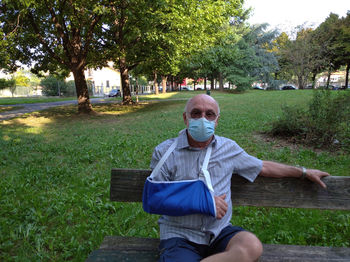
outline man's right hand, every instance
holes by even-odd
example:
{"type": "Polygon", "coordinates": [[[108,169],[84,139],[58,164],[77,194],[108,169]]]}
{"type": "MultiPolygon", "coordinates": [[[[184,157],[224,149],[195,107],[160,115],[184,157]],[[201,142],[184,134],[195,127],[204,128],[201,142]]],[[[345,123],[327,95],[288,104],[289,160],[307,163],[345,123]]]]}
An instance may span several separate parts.
{"type": "Polygon", "coordinates": [[[225,200],[226,196],[226,194],[219,196],[214,196],[215,200],[216,208],[216,218],[219,219],[223,218],[225,215],[227,211],[228,207],[228,205],[225,200]]]}

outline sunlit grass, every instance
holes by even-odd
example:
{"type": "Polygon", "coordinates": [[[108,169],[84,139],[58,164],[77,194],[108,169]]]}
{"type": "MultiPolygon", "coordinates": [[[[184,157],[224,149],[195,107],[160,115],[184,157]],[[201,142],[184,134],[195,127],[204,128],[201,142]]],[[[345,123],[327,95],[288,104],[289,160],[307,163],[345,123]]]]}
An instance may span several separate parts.
{"type": "MultiPolygon", "coordinates": [[[[33,113],[14,119],[0,122],[0,193],[0,261],[84,261],[90,252],[98,247],[106,235],[158,237],[157,216],[146,214],[139,203],[113,203],[109,201],[110,168],[148,168],[154,147],[165,139],[176,136],[184,126],[182,115],[186,99],[200,92],[175,92],[168,97],[140,99],[140,103],[133,106],[123,106],[118,103],[93,105],[97,114],[87,116],[78,114],[76,106],[66,106],[33,113]]],[[[217,134],[232,138],[238,142],[247,152],[260,158],[325,170],[334,175],[349,175],[350,163],[350,156],[341,152],[331,153],[273,140],[266,140],[260,133],[270,128],[270,123],[281,115],[281,105],[286,105],[303,107],[311,97],[313,92],[301,91],[289,92],[249,92],[242,94],[227,94],[212,92],[213,97],[220,101],[221,113],[217,134]]],[[[241,225],[257,234],[266,243],[278,243],[335,246],[349,246],[350,224],[350,212],[335,212],[312,210],[239,207],[234,208],[233,223],[241,225]]]]}
{"type": "Polygon", "coordinates": [[[0,98],[0,105],[11,105],[18,104],[37,103],[54,102],[58,101],[75,100],[78,98],[74,97],[46,97],[42,96],[44,97],[23,97],[7,98],[9,97],[4,98],[0,98]]]}

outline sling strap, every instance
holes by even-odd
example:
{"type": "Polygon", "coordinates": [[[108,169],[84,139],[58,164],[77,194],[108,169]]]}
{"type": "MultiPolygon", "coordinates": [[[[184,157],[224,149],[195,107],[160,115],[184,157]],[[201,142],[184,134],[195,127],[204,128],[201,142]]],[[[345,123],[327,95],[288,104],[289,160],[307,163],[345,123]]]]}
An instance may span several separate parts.
{"type": "MultiPolygon", "coordinates": [[[[211,192],[215,192],[214,191],[211,181],[210,174],[207,169],[208,167],[209,162],[212,150],[212,143],[211,145],[207,147],[206,153],[201,170],[204,177],[204,181],[208,188],[211,192]]],[[[150,176],[150,179],[153,179],[155,175],[159,172],[164,163],[171,153],[173,152],[177,145],[177,140],[179,139],[175,139],[173,143],[170,146],[157,164],[155,168],[153,170],[150,176]]]]}
{"type": "Polygon", "coordinates": [[[171,145],[166,152],[162,157],[153,170],[150,176],[151,179],[153,179],[155,175],[159,172],[160,169],[163,165],[166,160],[172,152],[176,147],[177,143],[177,139],[175,139],[175,140],[171,145]]]}

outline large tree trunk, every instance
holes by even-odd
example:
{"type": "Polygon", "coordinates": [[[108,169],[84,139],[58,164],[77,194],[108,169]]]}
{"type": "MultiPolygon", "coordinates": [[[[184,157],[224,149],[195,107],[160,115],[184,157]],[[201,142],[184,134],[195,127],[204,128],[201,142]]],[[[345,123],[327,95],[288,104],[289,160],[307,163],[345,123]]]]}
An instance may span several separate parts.
{"type": "Polygon", "coordinates": [[[158,95],[159,93],[158,85],[157,78],[157,72],[154,72],[154,82],[153,80],[154,84],[155,94],[158,95]]]}
{"type": "Polygon", "coordinates": [[[299,74],[298,79],[298,85],[299,89],[304,89],[303,76],[300,76],[299,74]]]}
{"type": "Polygon", "coordinates": [[[171,76],[171,91],[174,91],[175,87],[174,89],[174,76],[171,76]]]}
{"type": "Polygon", "coordinates": [[[211,81],[211,85],[210,89],[213,90],[214,90],[214,77],[212,76],[210,80],[211,81]]]}
{"type": "Polygon", "coordinates": [[[346,68],[346,72],[345,83],[345,89],[347,89],[349,84],[349,75],[350,65],[350,61],[349,61],[346,68]]]}
{"type": "Polygon", "coordinates": [[[166,93],[167,81],[167,76],[162,76],[162,90],[163,88],[162,93],[166,93]]]}
{"type": "Polygon", "coordinates": [[[85,68],[82,67],[74,69],[72,71],[74,78],[77,96],[78,102],[78,112],[81,113],[88,114],[92,112],[94,112],[93,111],[89,96],[87,84],[84,73],[84,69],[85,68]]]}
{"type": "Polygon", "coordinates": [[[317,74],[318,73],[314,72],[312,74],[312,89],[316,89],[316,78],[317,74]]]}
{"type": "Polygon", "coordinates": [[[223,78],[221,71],[219,74],[219,89],[220,91],[224,91],[223,78]]]}
{"type": "Polygon", "coordinates": [[[326,87],[327,90],[329,88],[331,73],[331,68],[330,66],[328,73],[326,87]]]}
{"type": "Polygon", "coordinates": [[[134,103],[132,99],[131,93],[130,90],[129,78],[128,71],[129,71],[125,64],[125,60],[124,59],[120,59],[119,62],[119,68],[121,76],[122,87],[123,95],[123,99],[122,104],[125,105],[129,105],[134,103]]]}

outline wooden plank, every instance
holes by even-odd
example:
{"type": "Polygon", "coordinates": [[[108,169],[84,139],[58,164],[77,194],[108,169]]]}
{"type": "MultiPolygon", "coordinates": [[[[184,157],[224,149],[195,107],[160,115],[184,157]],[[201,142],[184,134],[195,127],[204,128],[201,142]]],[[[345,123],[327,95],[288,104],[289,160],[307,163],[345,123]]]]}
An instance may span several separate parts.
{"type": "MultiPolygon", "coordinates": [[[[350,210],[350,177],[341,177],[333,176],[324,178],[323,181],[328,185],[326,190],[308,180],[303,180],[296,178],[288,178],[278,179],[274,178],[258,177],[253,184],[237,175],[233,175],[231,182],[232,199],[233,205],[244,206],[286,207],[299,208],[311,208],[335,210],[350,210]]],[[[112,169],[111,178],[110,200],[114,201],[127,202],[138,202],[142,201],[142,194],[144,182],[151,171],[143,169],[142,170],[134,169],[112,169]]]]}
{"type": "MultiPolygon", "coordinates": [[[[92,252],[86,262],[99,261],[139,261],[146,262],[157,261],[158,257],[158,251],[159,239],[126,237],[115,236],[111,237],[110,236],[105,238],[99,250],[92,252]]],[[[307,262],[322,261],[341,262],[350,261],[350,248],[301,246],[293,245],[276,245],[264,244],[264,251],[262,256],[259,261],[262,262],[275,262],[279,261],[284,262],[307,262]]]]}
{"type": "Polygon", "coordinates": [[[130,251],[124,252],[124,251],[100,249],[92,252],[87,259],[86,262],[152,262],[157,262],[158,260],[158,253],[153,251],[154,252],[134,252],[130,251]]]}

